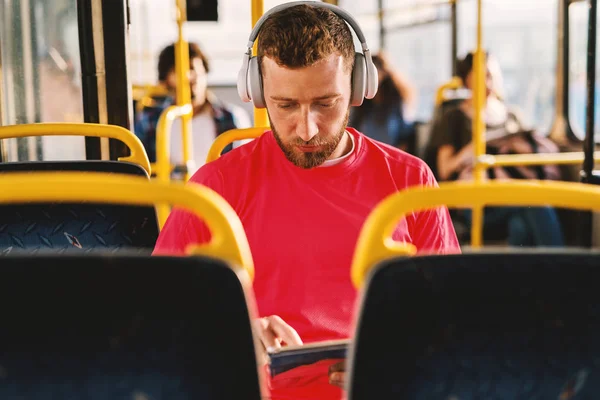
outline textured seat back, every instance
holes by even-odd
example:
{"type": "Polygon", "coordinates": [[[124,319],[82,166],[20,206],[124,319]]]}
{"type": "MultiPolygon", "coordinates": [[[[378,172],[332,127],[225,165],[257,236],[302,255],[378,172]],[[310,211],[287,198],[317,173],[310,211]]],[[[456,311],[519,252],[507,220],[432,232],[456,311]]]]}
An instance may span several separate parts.
{"type": "Polygon", "coordinates": [[[134,400],[185,399],[221,400],[230,399],[260,399],[259,383],[248,309],[243,288],[235,273],[221,262],[200,258],[173,258],[129,256],[66,256],[51,255],[40,257],[5,257],[0,266],[0,313],[3,319],[0,334],[0,399],[130,399],[134,400]]]}
{"type": "MultiPolygon", "coordinates": [[[[155,244],[159,231],[155,208],[146,206],[113,205],[81,203],[42,203],[40,204],[16,204],[0,205],[0,250],[4,255],[16,252],[35,253],[42,251],[65,253],[69,251],[76,252],[86,252],[127,249],[147,253],[151,252],[155,244]]],[[[139,165],[125,162],[105,161],[61,161],[59,162],[34,162],[0,163],[0,174],[4,173],[29,171],[33,172],[48,171],[84,171],[136,175],[148,178],[146,171],[139,165]]]]}
{"type": "Polygon", "coordinates": [[[519,254],[478,254],[418,257],[384,262],[371,276],[363,300],[352,357],[352,380],[349,399],[507,399],[592,399],[600,396],[600,254],[531,251],[519,254]]]}

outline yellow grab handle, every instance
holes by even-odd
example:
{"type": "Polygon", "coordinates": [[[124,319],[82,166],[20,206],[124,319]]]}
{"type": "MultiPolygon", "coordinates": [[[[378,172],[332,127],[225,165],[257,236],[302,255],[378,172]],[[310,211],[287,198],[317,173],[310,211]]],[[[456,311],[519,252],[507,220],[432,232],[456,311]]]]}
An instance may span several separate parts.
{"type": "MultiPolygon", "coordinates": [[[[174,120],[178,118],[183,118],[184,116],[191,117],[193,113],[193,108],[190,103],[182,106],[173,105],[169,107],[162,112],[157,123],[156,136],[156,159],[155,168],[152,170],[155,175],[157,180],[166,183],[170,181],[170,176],[173,169],[171,162],[170,153],[171,128],[174,120]]],[[[161,229],[170,213],[170,207],[166,204],[162,204],[157,206],[159,225],[161,229]]],[[[189,138],[184,137],[184,133],[182,130],[182,137],[184,153],[184,161],[187,165],[189,161],[186,157],[186,149],[189,148],[189,138]]],[[[186,172],[186,182],[190,172],[186,172]]]]}
{"type": "Polygon", "coordinates": [[[154,96],[168,96],[169,92],[165,86],[161,85],[136,85],[134,84],[132,88],[132,98],[138,101],[136,108],[136,112],[142,112],[145,107],[149,107],[154,105],[154,96]]]}
{"type": "MultiPolygon", "coordinates": [[[[157,179],[163,182],[169,182],[172,169],[170,158],[170,151],[171,129],[174,120],[186,116],[192,116],[193,112],[193,108],[190,103],[182,106],[173,105],[169,107],[162,112],[157,123],[156,134],[156,170],[154,171],[157,179]]],[[[189,161],[184,158],[184,161],[189,161]]],[[[184,140],[184,147],[186,144],[184,140]]]]}
{"type": "Polygon", "coordinates": [[[166,183],[141,177],[122,175],[110,175],[92,172],[44,172],[40,173],[13,173],[5,175],[0,180],[0,203],[60,201],[65,202],[87,201],[97,203],[137,205],[153,205],[159,203],[168,203],[184,208],[200,217],[207,225],[211,233],[210,243],[188,247],[186,254],[200,254],[218,258],[226,261],[235,267],[244,269],[252,280],[254,276],[254,269],[250,248],[241,221],[231,206],[218,194],[209,188],[201,185],[185,185],[181,183],[166,183]]]}
{"type": "Polygon", "coordinates": [[[129,149],[131,153],[128,157],[120,157],[118,161],[137,163],[150,174],[151,170],[149,160],[142,143],[132,132],[122,127],[115,125],[111,125],[91,123],[36,123],[32,124],[27,124],[4,126],[0,126],[0,139],[19,138],[37,136],[82,136],[91,137],[110,138],[122,141],[129,149]]]}
{"type": "Polygon", "coordinates": [[[600,187],[581,183],[526,180],[518,181],[460,182],[441,183],[438,188],[428,187],[412,188],[390,195],[379,203],[369,215],[360,232],[352,263],[351,276],[354,285],[359,289],[363,284],[366,276],[372,267],[388,258],[401,255],[412,255],[416,253],[414,245],[394,242],[391,238],[394,229],[400,220],[410,213],[442,206],[465,208],[491,206],[552,206],[562,208],[590,210],[600,210],[600,187]]]}
{"type": "Polygon", "coordinates": [[[458,77],[453,77],[451,80],[443,84],[437,89],[435,97],[435,107],[440,106],[446,99],[445,95],[445,91],[449,89],[455,89],[453,90],[460,89],[463,85],[462,80],[458,77]]]}
{"type": "Polygon", "coordinates": [[[162,85],[154,85],[152,84],[142,85],[132,84],[132,98],[139,101],[145,97],[163,96],[167,96],[170,94],[166,86],[162,85]]]}
{"type": "Polygon", "coordinates": [[[210,149],[207,156],[206,163],[212,162],[219,158],[222,152],[227,146],[235,141],[249,139],[255,139],[261,136],[266,131],[271,129],[268,127],[252,127],[254,128],[236,129],[229,130],[217,136],[210,149]]]}

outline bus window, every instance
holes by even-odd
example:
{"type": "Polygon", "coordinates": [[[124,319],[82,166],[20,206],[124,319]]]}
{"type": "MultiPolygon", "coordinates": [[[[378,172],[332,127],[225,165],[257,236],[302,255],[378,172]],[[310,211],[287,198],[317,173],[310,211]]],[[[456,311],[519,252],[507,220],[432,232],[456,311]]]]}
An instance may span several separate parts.
{"type": "MultiPolygon", "coordinates": [[[[44,122],[83,122],[83,112],[76,0],[61,0],[63,1],[7,2],[0,12],[0,44],[3,73],[1,81],[3,98],[1,103],[4,109],[4,125],[44,122]]],[[[8,161],[85,159],[85,141],[83,137],[44,137],[6,140],[8,161]]]]}
{"type": "MultiPolygon", "coordinates": [[[[569,7],[569,87],[569,121],[574,134],[580,139],[585,137],[586,118],[587,90],[586,85],[586,72],[587,36],[589,6],[587,2],[572,3],[569,7]]],[[[599,124],[600,120],[600,99],[598,95],[599,84],[596,82],[595,119],[595,136],[597,142],[600,132],[599,124]]],[[[597,62],[596,69],[597,82],[600,75],[600,64],[597,62]]]]}
{"type": "MultiPolygon", "coordinates": [[[[558,0],[487,0],[483,6],[483,47],[492,54],[498,62],[503,78],[502,94],[506,102],[519,110],[526,122],[533,125],[542,133],[549,133],[554,119],[556,87],[555,81],[557,50],[557,37],[558,21],[557,16],[558,0]]],[[[458,30],[459,58],[476,47],[476,26],[477,18],[475,2],[458,2],[458,16],[459,26],[458,30]]]]}
{"type": "Polygon", "coordinates": [[[451,78],[452,70],[451,59],[452,48],[450,30],[450,24],[448,20],[433,23],[399,28],[387,34],[386,45],[389,49],[389,55],[394,65],[407,76],[418,90],[417,105],[415,116],[416,121],[430,121],[434,110],[435,95],[439,86],[451,78]]]}
{"type": "MultiPolygon", "coordinates": [[[[383,24],[385,32],[384,48],[393,66],[404,74],[418,90],[415,120],[426,121],[431,119],[433,111],[435,94],[439,85],[451,79],[451,37],[450,14],[451,8],[449,4],[417,4],[411,1],[383,0],[384,19],[383,24]]],[[[357,2],[348,0],[337,3],[357,17],[369,43],[372,51],[375,55],[381,46],[379,39],[378,1],[374,0],[357,2]]]]}

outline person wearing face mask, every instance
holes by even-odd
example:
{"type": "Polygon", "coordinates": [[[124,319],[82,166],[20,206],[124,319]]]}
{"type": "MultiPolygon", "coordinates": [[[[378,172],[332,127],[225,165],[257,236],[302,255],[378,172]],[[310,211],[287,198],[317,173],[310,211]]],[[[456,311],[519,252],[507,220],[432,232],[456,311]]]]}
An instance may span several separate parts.
{"type": "MultiPolygon", "coordinates": [[[[442,181],[471,180],[474,161],[472,123],[474,108],[472,96],[445,110],[440,120],[435,123],[429,145],[428,153],[433,155],[431,162],[435,165],[438,178],[442,181]]],[[[504,103],[498,93],[501,88],[495,80],[499,79],[497,66],[494,59],[487,55],[486,60],[485,96],[486,100],[483,115],[486,126],[487,154],[497,154],[534,153],[533,148],[544,149],[550,152],[558,151],[555,145],[547,139],[534,134],[523,122],[521,117],[504,103]]],[[[565,246],[561,225],[555,210],[550,207],[496,207],[486,209],[484,219],[486,226],[508,223],[508,243],[512,246],[565,246]]],[[[488,179],[559,179],[559,171],[554,165],[543,168],[533,168],[529,167],[509,168],[496,167],[488,170],[488,179]]],[[[474,87],[473,53],[469,53],[465,58],[458,63],[457,73],[465,88],[472,91],[474,87]]],[[[471,223],[471,210],[461,211],[469,226],[471,223]]]]}
{"type": "MultiPolygon", "coordinates": [[[[221,101],[207,88],[207,79],[209,71],[209,63],[207,58],[196,43],[189,43],[189,58],[190,62],[189,75],[193,113],[191,135],[191,155],[197,169],[204,164],[209,150],[216,137],[227,130],[246,128],[252,126],[248,113],[241,107],[221,101]]],[[[145,107],[136,117],[134,131],[144,145],[151,163],[156,161],[156,128],[161,113],[170,106],[175,104],[176,81],[175,64],[175,44],[170,44],[161,51],[158,61],[158,80],[169,92],[169,96],[154,99],[154,104],[150,107],[145,107]]],[[[171,131],[170,148],[170,156],[171,164],[178,165],[183,164],[183,153],[181,135],[181,119],[176,119],[173,123],[171,131]]],[[[224,152],[231,150],[231,144],[224,152]]]]}
{"type": "MultiPolygon", "coordinates": [[[[436,187],[436,182],[430,170],[423,161],[396,148],[376,141],[347,125],[351,106],[361,104],[364,97],[373,97],[377,89],[377,75],[368,50],[365,56],[355,50],[351,31],[345,20],[351,19],[341,10],[326,3],[294,4],[285,4],[265,14],[258,23],[248,43],[254,42],[254,34],[259,28],[257,56],[250,59],[251,47],[247,50],[238,82],[239,96],[259,107],[266,107],[271,128],[253,141],[202,167],[191,179],[191,183],[208,186],[226,199],[242,221],[255,265],[253,288],[260,319],[254,320],[254,330],[262,345],[257,351],[264,353],[268,348],[350,338],[357,294],[350,277],[351,263],[360,231],[367,217],[377,204],[388,196],[410,187],[436,187]]],[[[276,375],[270,382],[271,399],[341,399],[344,372],[336,370],[329,374],[334,360],[326,360],[276,375]]],[[[420,253],[448,254],[461,252],[446,206],[435,209],[413,213],[397,223],[393,236],[396,241],[413,243],[420,253]]],[[[181,209],[174,209],[162,229],[154,250],[154,255],[182,255],[189,245],[207,242],[211,236],[205,225],[196,217],[181,209]]]]}

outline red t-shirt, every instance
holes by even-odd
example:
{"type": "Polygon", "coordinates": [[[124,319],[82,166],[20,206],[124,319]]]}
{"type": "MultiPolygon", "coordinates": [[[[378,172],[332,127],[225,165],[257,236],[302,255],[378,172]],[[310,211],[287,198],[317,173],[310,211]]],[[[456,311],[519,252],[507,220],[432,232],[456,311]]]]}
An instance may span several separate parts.
{"type": "MultiPolygon", "coordinates": [[[[423,161],[400,150],[372,140],[352,128],[347,128],[354,140],[354,148],[351,154],[335,165],[323,166],[307,170],[297,167],[287,160],[270,131],[199,169],[190,181],[210,187],[224,197],[238,214],[246,232],[255,265],[254,293],[260,316],[278,315],[298,332],[304,343],[349,337],[353,331],[352,322],[357,293],[350,280],[350,268],[358,235],[367,216],[380,201],[391,194],[412,186],[437,186],[433,174],[423,161]]],[[[394,234],[394,239],[413,243],[421,252],[440,253],[455,253],[461,251],[446,207],[412,214],[400,222],[394,234]]],[[[210,236],[201,220],[175,208],[169,217],[158,239],[154,254],[183,254],[188,244],[205,242],[210,236]]]]}

